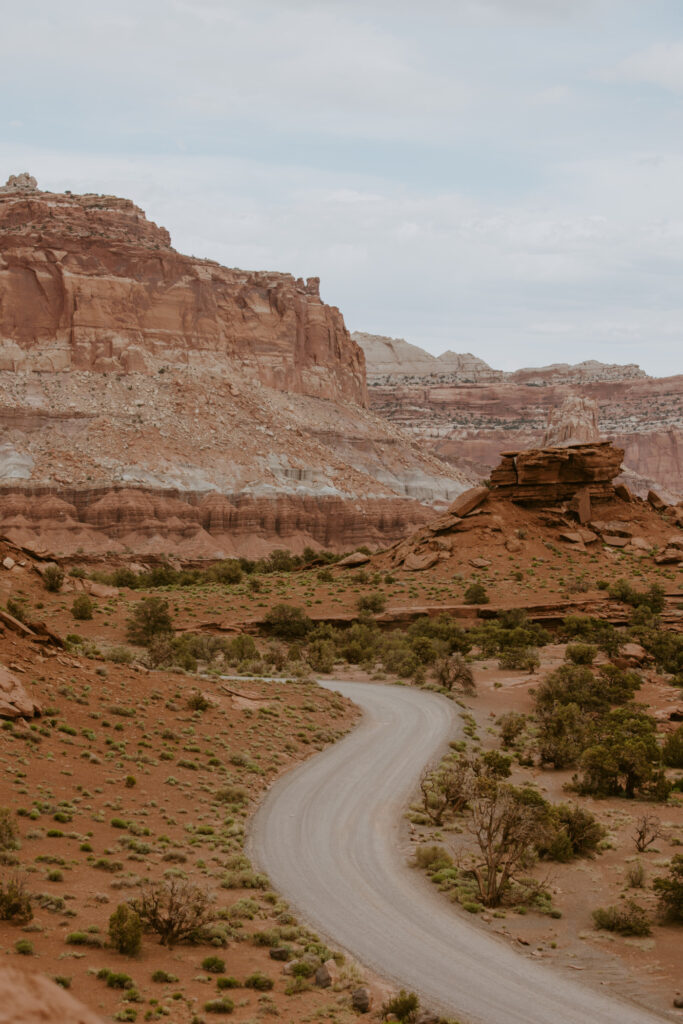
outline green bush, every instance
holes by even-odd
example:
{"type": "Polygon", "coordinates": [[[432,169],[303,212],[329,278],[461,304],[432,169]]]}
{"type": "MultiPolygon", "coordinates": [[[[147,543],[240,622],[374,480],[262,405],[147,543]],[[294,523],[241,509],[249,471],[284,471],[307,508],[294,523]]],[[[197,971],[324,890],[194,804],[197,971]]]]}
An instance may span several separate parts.
{"type": "Polygon", "coordinates": [[[23,878],[16,874],[5,879],[0,879],[0,920],[20,924],[30,923],[33,917],[31,898],[23,878]]]}
{"type": "Polygon", "coordinates": [[[381,1009],[382,1019],[385,1019],[391,1015],[395,1016],[401,1024],[410,1024],[416,1020],[419,1008],[419,998],[417,994],[413,992],[408,993],[402,988],[398,994],[384,1003],[381,1009]]]}
{"type": "Polygon", "coordinates": [[[173,625],[169,610],[169,602],[159,597],[153,596],[138,602],[127,622],[127,637],[130,642],[146,646],[156,637],[173,633],[173,625]]]}
{"type": "Polygon", "coordinates": [[[109,919],[108,931],[111,944],[119,953],[134,957],[140,951],[142,938],[142,922],[138,914],[126,903],[119,905],[109,919]]]}
{"type": "Polygon", "coordinates": [[[632,899],[624,900],[623,905],[596,909],[593,913],[593,920],[596,928],[613,932],[627,936],[646,936],[651,934],[651,923],[646,910],[632,899]]]}
{"type": "Polygon", "coordinates": [[[248,976],[244,983],[244,987],[253,989],[259,991],[268,991],[272,989],[274,985],[273,980],[267,976],[257,971],[248,976]]]}
{"type": "Polygon", "coordinates": [[[217,986],[218,990],[226,990],[235,989],[241,987],[240,982],[235,978],[231,976],[217,978],[217,986]]]}
{"type": "Polygon", "coordinates": [[[485,587],[480,583],[471,583],[466,589],[464,595],[464,602],[469,605],[480,604],[485,604],[489,603],[489,597],[485,587]]]}
{"type": "Polygon", "coordinates": [[[662,759],[665,765],[675,768],[683,768],[683,724],[672,733],[668,735],[664,743],[662,751],[662,759]]]}
{"type": "Polygon", "coordinates": [[[223,996],[209,1001],[204,1004],[205,1013],[209,1013],[227,1015],[232,1013],[234,1009],[234,1002],[227,997],[223,996]]]}
{"type": "Polygon", "coordinates": [[[566,649],[566,660],[576,665],[592,665],[598,652],[597,646],[585,643],[574,643],[568,645],[566,649]]]}
{"type": "Polygon", "coordinates": [[[15,942],[14,947],[16,952],[21,955],[33,955],[34,949],[33,943],[25,939],[20,939],[15,942]]]}
{"type": "Polygon", "coordinates": [[[6,807],[0,807],[0,851],[11,851],[19,848],[18,835],[17,827],[12,810],[6,807]]]}
{"type": "Polygon", "coordinates": [[[43,572],[43,581],[47,591],[56,593],[60,591],[64,581],[64,571],[60,566],[54,565],[48,565],[43,572]]]}
{"type": "Polygon", "coordinates": [[[503,650],[500,655],[498,665],[500,669],[526,671],[532,674],[540,665],[540,658],[536,648],[523,646],[521,647],[509,647],[503,650]]]}
{"type": "Polygon", "coordinates": [[[74,599],[71,609],[71,613],[74,619],[81,620],[90,620],[93,618],[94,604],[90,597],[86,594],[79,594],[74,599]]]}
{"type": "Polygon", "coordinates": [[[386,608],[386,596],[381,592],[374,592],[360,597],[357,602],[357,607],[360,612],[367,611],[373,613],[381,613],[386,608]]]}
{"type": "Polygon", "coordinates": [[[677,854],[671,859],[668,876],[656,878],[653,883],[653,888],[658,897],[660,908],[667,919],[677,922],[683,922],[683,854],[677,854]]]}
{"type": "Polygon", "coordinates": [[[159,968],[158,970],[154,971],[151,977],[151,980],[156,983],[174,983],[178,981],[178,977],[159,968]]]}
{"type": "Polygon", "coordinates": [[[264,628],[268,633],[281,639],[291,640],[304,639],[312,629],[313,625],[311,621],[301,608],[288,605],[284,603],[280,603],[273,606],[264,617],[264,628]]]}
{"type": "Polygon", "coordinates": [[[202,969],[210,973],[221,974],[225,971],[225,961],[216,956],[208,956],[202,961],[201,965],[202,969]]]}

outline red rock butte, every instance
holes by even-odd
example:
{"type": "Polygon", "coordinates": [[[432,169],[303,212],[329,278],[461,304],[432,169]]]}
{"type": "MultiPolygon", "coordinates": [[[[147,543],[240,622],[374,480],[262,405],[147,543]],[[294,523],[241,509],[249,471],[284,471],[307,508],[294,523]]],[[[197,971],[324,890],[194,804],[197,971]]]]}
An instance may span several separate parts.
{"type": "Polygon", "coordinates": [[[449,503],[471,480],[368,410],[364,354],[348,333],[340,310],[321,301],[318,278],[300,279],[288,274],[232,269],[175,252],[166,229],[156,226],[132,201],[111,196],[41,192],[29,174],[20,174],[0,190],[0,532],[16,543],[55,553],[180,554],[188,558],[264,553],[276,546],[300,550],[307,544],[343,550],[362,543],[386,544],[427,519],[433,503],[449,503]]]}

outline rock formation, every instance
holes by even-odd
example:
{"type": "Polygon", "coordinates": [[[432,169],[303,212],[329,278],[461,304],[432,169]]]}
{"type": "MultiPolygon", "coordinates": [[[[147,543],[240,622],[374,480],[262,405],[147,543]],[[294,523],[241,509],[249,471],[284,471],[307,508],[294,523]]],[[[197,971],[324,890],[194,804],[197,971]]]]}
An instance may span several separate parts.
{"type": "Polygon", "coordinates": [[[366,408],[364,356],[347,332],[340,311],[321,302],[317,279],[297,280],[290,275],[229,269],[174,252],[167,232],[149,221],[131,201],[108,196],[38,192],[29,176],[12,177],[0,196],[0,532],[17,544],[60,554],[87,552],[181,553],[193,558],[265,553],[273,547],[319,545],[343,550],[362,543],[384,544],[427,518],[429,504],[451,501],[473,478],[447,466],[366,408]]]}
{"type": "Polygon", "coordinates": [[[561,364],[506,373],[489,369],[466,381],[462,376],[434,371],[435,358],[412,345],[407,374],[400,372],[403,353],[399,345],[393,349],[399,361],[389,362],[387,345],[379,348],[382,359],[376,359],[377,346],[365,342],[366,335],[354,334],[366,353],[371,409],[423,440],[424,446],[460,469],[482,478],[497,464],[501,448],[532,449],[544,444],[549,414],[570,397],[589,399],[598,405],[600,429],[625,451],[625,480],[636,493],[645,497],[649,488],[663,489],[671,500],[683,496],[683,376],[650,379],[634,364],[618,366],[589,361],[572,366],[561,364]]]}
{"type": "Polygon", "coordinates": [[[16,675],[0,663],[0,718],[12,720],[22,718],[32,718],[40,714],[40,706],[29,696],[21,682],[16,675]]]}
{"type": "Polygon", "coordinates": [[[550,505],[571,500],[581,491],[586,491],[592,500],[608,500],[614,497],[614,480],[619,474],[624,453],[607,442],[599,442],[592,444],[579,444],[517,452],[502,452],[502,462],[490,475],[493,492],[513,502],[550,505]]]}
{"type": "Polygon", "coordinates": [[[570,394],[564,401],[560,407],[549,409],[547,426],[543,441],[544,447],[555,447],[568,445],[588,443],[600,440],[600,434],[598,424],[598,406],[594,400],[570,394]]]}

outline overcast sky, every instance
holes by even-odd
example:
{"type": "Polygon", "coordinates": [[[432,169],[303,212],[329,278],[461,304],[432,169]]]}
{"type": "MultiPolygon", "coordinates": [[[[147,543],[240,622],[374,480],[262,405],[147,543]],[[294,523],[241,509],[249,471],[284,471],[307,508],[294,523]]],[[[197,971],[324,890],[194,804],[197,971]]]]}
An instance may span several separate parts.
{"type": "Polygon", "coordinates": [[[132,198],[170,232],[176,249],[234,266],[320,276],[322,297],[342,310],[350,329],[403,337],[432,351],[470,351],[501,368],[594,358],[609,362],[635,362],[658,375],[683,373],[683,5],[680,0],[371,0],[135,0],[23,0],[3,6],[0,40],[0,176],[28,169],[45,189],[108,192],[132,198]]]}

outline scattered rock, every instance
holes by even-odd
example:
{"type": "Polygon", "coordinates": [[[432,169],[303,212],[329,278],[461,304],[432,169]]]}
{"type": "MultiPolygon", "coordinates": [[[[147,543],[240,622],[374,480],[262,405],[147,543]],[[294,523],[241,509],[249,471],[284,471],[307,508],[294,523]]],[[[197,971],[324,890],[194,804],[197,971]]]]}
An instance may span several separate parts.
{"type": "Polygon", "coordinates": [[[16,564],[14,560],[10,556],[6,556],[2,562],[3,567],[7,570],[11,570],[16,564]]]}
{"type": "Polygon", "coordinates": [[[372,1004],[372,996],[370,990],[366,987],[360,987],[352,992],[351,999],[352,1008],[359,1013],[366,1013],[370,1011],[372,1004]]]}
{"type": "Polygon", "coordinates": [[[290,949],[286,947],[272,947],[269,951],[269,955],[272,960],[286,962],[290,959],[291,953],[290,949]]]}
{"type": "Polygon", "coordinates": [[[318,987],[325,988],[329,987],[337,981],[339,976],[339,972],[338,967],[334,959],[329,959],[322,964],[315,972],[315,983],[318,987]]]}
{"type": "Polygon", "coordinates": [[[650,657],[644,648],[639,644],[630,642],[623,645],[620,649],[620,657],[624,658],[633,665],[637,665],[641,664],[645,661],[650,659],[650,657]]]}
{"type": "Polygon", "coordinates": [[[439,560],[439,553],[432,551],[426,551],[421,553],[413,552],[409,553],[406,558],[404,564],[405,569],[411,571],[422,571],[430,568],[436,564],[439,560]]]}
{"type": "Polygon", "coordinates": [[[633,501],[633,496],[629,488],[625,484],[621,483],[614,486],[615,494],[619,499],[629,503],[633,501]]]}
{"type": "Polygon", "coordinates": [[[683,561],[683,550],[677,549],[679,548],[668,547],[660,554],[655,556],[654,560],[656,564],[677,564],[683,561]]]}
{"type": "Polygon", "coordinates": [[[578,531],[564,531],[560,533],[560,539],[568,543],[580,545],[584,544],[582,536],[578,531]]]}
{"type": "Polygon", "coordinates": [[[484,486],[479,486],[467,490],[460,494],[456,499],[449,507],[449,512],[452,516],[463,517],[467,515],[486,501],[490,493],[488,488],[484,486]]]}
{"type": "Polygon", "coordinates": [[[662,499],[658,493],[653,490],[649,490],[647,496],[647,500],[651,507],[657,511],[662,511],[668,507],[666,502],[662,499]]]}
{"type": "Polygon", "coordinates": [[[0,664],[0,717],[12,720],[19,718],[32,718],[41,715],[41,706],[29,696],[23,685],[8,668],[0,664]]]}
{"type": "Polygon", "coordinates": [[[480,569],[485,569],[491,565],[491,561],[487,559],[478,557],[479,558],[470,559],[469,564],[475,568],[480,569]]]}
{"type": "Polygon", "coordinates": [[[629,543],[629,539],[626,537],[608,534],[603,534],[602,539],[605,544],[612,547],[624,547],[629,543]]]}

